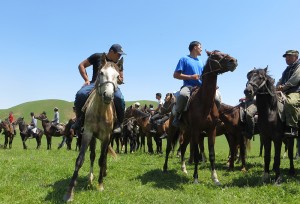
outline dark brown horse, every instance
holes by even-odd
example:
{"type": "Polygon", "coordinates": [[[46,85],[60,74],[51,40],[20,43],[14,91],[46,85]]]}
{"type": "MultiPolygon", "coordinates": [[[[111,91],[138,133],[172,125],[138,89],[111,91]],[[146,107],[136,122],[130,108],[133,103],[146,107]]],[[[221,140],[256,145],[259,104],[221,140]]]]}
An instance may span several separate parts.
{"type": "MultiPolygon", "coordinates": [[[[75,133],[73,129],[71,129],[72,125],[75,123],[76,119],[74,117],[73,119],[69,119],[68,123],[65,125],[65,129],[63,139],[61,143],[58,148],[59,149],[63,147],[64,143],[68,144],[67,145],[67,150],[71,150],[72,149],[71,147],[74,136],[75,138],[75,133]]],[[[75,142],[77,143],[77,141],[75,142]]],[[[77,144],[76,145],[77,148],[77,144]]],[[[77,139],[78,141],[78,138],[77,139]]]]}
{"type": "MultiPolygon", "coordinates": [[[[271,158],[271,151],[272,141],[273,141],[275,150],[275,154],[274,158],[273,169],[275,172],[275,183],[277,184],[282,181],[280,171],[280,159],[284,128],[284,124],[281,120],[279,114],[278,101],[274,83],[276,81],[268,75],[268,69],[267,67],[263,69],[253,69],[250,73],[248,79],[247,85],[245,91],[245,95],[253,96],[256,95],[256,102],[258,113],[258,124],[260,135],[262,138],[265,151],[264,152],[264,170],[263,181],[266,181],[269,177],[270,170],[269,169],[271,158]]],[[[294,176],[295,172],[293,158],[294,138],[288,138],[288,154],[290,162],[290,166],[289,173],[294,176]]]]}
{"type": "Polygon", "coordinates": [[[90,165],[89,182],[91,186],[94,177],[93,172],[96,150],[96,140],[99,139],[101,143],[101,154],[98,163],[100,169],[97,189],[100,191],[104,191],[103,180],[107,173],[107,154],[109,150],[115,157],[116,154],[110,145],[111,136],[113,128],[113,125],[116,119],[115,107],[113,102],[114,94],[118,86],[118,80],[119,74],[117,70],[122,67],[123,69],[123,57],[117,64],[106,61],[106,56],[104,53],[100,61],[103,67],[99,69],[95,86],[95,88],[90,95],[85,105],[86,110],[85,112],[84,129],[80,151],[75,164],[75,169],[64,198],[65,201],[72,201],[73,197],[75,184],[78,176],[79,171],[83,164],[86,150],[90,147],[90,165]]]}
{"type": "MultiPolygon", "coordinates": [[[[220,185],[215,168],[215,151],[214,146],[216,134],[216,127],[219,116],[218,110],[215,101],[214,103],[217,84],[217,75],[229,71],[233,71],[237,66],[237,60],[227,54],[217,51],[211,52],[207,51],[208,59],[204,67],[202,78],[202,86],[194,91],[191,97],[188,111],[183,113],[182,118],[182,122],[180,128],[184,133],[184,142],[188,144],[190,140],[192,145],[194,145],[194,156],[195,164],[193,177],[195,183],[198,183],[198,164],[200,159],[200,155],[198,147],[199,139],[202,137],[201,134],[204,130],[208,136],[208,140],[209,158],[211,166],[211,177],[216,185],[220,185]]],[[[166,172],[167,170],[168,157],[172,147],[177,140],[178,134],[175,133],[179,131],[177,129],[170,125],[169,130],[169,135],[167,141],[167,146],[165,163],[163,168],[166,172]]],[[[184,154],[185,150],[183,147],[181,157],[183,163],[184,160],[184,154]]],[[[174,120],[172,115],[171,115],[170,121],[174,120]]],[[[181,167],[185,167],[184,163],[181,167]]]]}
{"type": "Polygon", "coordinates": [[[4,148],[8,148],[7,147],[8,144],[10,149],[12,148],[12,144],[14,137],[14,128],[12,124],[10,124],[6,119],[5,121],[1,121],[0,126],[0,130],[3,130],[3,133],[5,137],[4,148]]]}
{"type": "MultiPolygon", "coordinates": [[[[219,110],[219,116],[220,120],[224,123],[225,129],[226,132],[223,134],[226,134],[227,140],[229,142],[230,152],[229,168],[231,171],[234,167],[234,160],[237,148],[238,146],[240,149],[240,158],[242,162],[242,171],[246,170],[245,162],[246,150],[246,145],[249,141],[246,139],[246,135],[244,133],[245,128],[246,124],[242,122],[240,113],[240,109],[242,104],[240,104],[236,106],[232,106],[222,103],[221,104],[219,110]]],[[[258,130],[256,127],[255,130],[254,134],[258,134],[258,130]]]]}
{"type": "Polygon", "coordinates": [[[51,149],[52,141],[52,136],[58,137],[63,136],[66,134],[65,131],[65,125],[62,125],[62,129],[58,132],[51,126],[51,122],[47,117],[45,111],[38,116],[37,115],[36,119],[41,120],[43,129],[44,129],[44,134],[46,135],[47,143],[47,149],[49,150],[51,149]]]}
{"type": "Polygon", "coordinates": [[[20,117],[15,121],[13,123],[19,126],[20,134],[22,141],[23,145],[23,149],[27,149],[26,140],[32,138],[35,138],[37,143],[37,147],[35,148],[39,149],[41,145],[41,140],[44,133],[43,130],[42,130],[38,128],[37,129],[36,133],[32,133],[34,134],[34,137],[30,134],[29,135],[28,128],[28,124],[25,123],[24,118],[25,117],[20,117]]]}

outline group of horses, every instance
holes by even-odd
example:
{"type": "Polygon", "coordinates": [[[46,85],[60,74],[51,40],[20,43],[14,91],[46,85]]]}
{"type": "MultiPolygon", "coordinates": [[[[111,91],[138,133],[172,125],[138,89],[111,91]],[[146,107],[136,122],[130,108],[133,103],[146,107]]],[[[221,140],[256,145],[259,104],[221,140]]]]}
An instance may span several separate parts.
{"type": "Polygon", "coordinates": [[[66,138],[67,149],[71,151],[71,146],[73,138],[75,135],[71,128],[75,121],[74,119],[70,119],[67,124],[60,124],[60,129],[61,130],[57,131],[52,127],[51,122],[47,117],[45,112],[44,112],[34,117],[41,121],[43,129],[37,128],[36,132],[32,133],[28,128],[28,124],[25,122],[24,117],[19,117],[11,123],[7,120],[1,121],[0,126],[0,133],[2,130],[5,137],[4,148],[8,148],[6,147],[12,148],[12,143],[16,132],[15,130],[17,125],[20,132],[21,139],[23,144],[23,149],[27,149],[26,141],[29,139],[36,139],[37,144],[36,148],[39,149],[41,146],[41,140],[43,135],[47,136],[46,137],[47,143],[47,148],[48,150],[52,148],[52,137],[59,137],[64,136],[62,137],[66,138]]]}
{"type": "MultiPolygon", "coordinates": [[[[232,106],[222,103],[218,107],[215,101],[218,75],[227,72],[235,70],[238,64],[235,58],[219,51],[206,51],[208,58],[203,70],[202,79],[202,86],[194,90],[190,98],[188,110],[182,114],[180,126],[181,127],[177,128],[171,125],[174,118],[173,113],[165,123],[158,126],[157,133],[151,133],[151,125],[150,121],[151,115],[144,110],[135,108],[132,106],[127,107],[125,114],[125,119],[123,125],[123,133],[128,131],[132,134],[133,127],[139,125],[139,131],[143,133],[147,139],[148,149],[149,154],[154,152],[151,141],[153,136],[157,146],[156,152],[160,153],[162,150],[162,143],[159,137],[162,133],[167,132],[167,142],[165,160],[163,167],[164,172],[168,172],[168,160],[170,152],[175,150],[175,146],[179,141],[181,154],[181,169],[186,173],[185,158],[186,147],[190,144],[191,152],[190,161],[194,162],[194,174],[193,172],[194,183],[198,183],[198,167],[204,148],[203,140],[207,136],[208,144],[209,158],[212,181],[217,185],[221,185],[217,174],[215,162],[215,138],[219,135],[225,135],[228,142],[230,151],[229,170],[234,170],[234,159],[238,148],[239,148],[242,165],[241,169],[246,171],[245,160],[245,138],[243,134],[245,127],[241,119],[240,109],[241,103],[237,106],[232,106]]],[[[64,197],[64,201],[71,201],[74,197],[74,190],[79,171],[83,164],[86,151],[90,146],[90,172],[88,178],[90,185],[94,179],[93,170],[95,157],[96,139],[101,140],[101,155],[98,163],[100,167],[97,190],[101,191],[104,190],[103,180],[107,173],[107,154],[110,153],[116,158],[116,154],[111,145],[112,136],[118,138],[112,134],[113,126],[116,116],[115,110],[113,102],[114,93],[118,85],[117,81],[119,75],[118,70],[123,68],[123,59],[116,63],[106,61],[106,57],[104,54],[101,59],[102,68],[98,72],[95,88],[89,97],[88,101],[85,105],[85,118],[79,154],[76,160],[74,172],[64,197]]],[[[267,68],[263,69],[254,69],[249,76],[247,84],[244,93],[247,95],[256,96],[256,103],[258,111],[258,129],[261,136],[265,150],[264,157],[264,173],[263,180],[268,179],[270,171],[269,169],[271,154],[271,142],[274,141],[275,153],[273,168],[275,172],[275,179],[276,183],[281,183],[280,164],[280,153],[283,140],[283,129],[284,125],[279,116],[276,93],[273,79],[268,75],[267,68]]],[[[44,133],[47,138],[47,148],[51,149],[51,136],[58,134],[50,131],[49,121],[45,115],[42,114],[36,117],[43,122],[44,133]]],[[[287,140],[290,163],[290,174],[295,175],[295,170],[293,160],[293,156],[294,138],[288,138],[287,140]]],[[[170,97],[165,99],[165,103],[162,111],[170,112],[174,105],[173,95],[169,94],[170,97]]],[[[136,147],[136,143],[132,146],[130,151],[136,147]]],[[[18,122],[19,126],[21,127],[22,122],[18,122]]],[[[0,128],[3,129],[3,124],[0,128]]]]}

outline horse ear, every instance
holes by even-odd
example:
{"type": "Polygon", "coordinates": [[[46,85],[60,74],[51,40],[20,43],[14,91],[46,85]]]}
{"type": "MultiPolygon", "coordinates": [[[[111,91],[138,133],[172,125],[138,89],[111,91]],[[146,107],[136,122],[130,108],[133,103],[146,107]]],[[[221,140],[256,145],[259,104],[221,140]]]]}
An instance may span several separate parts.
{"type": "Polygon", "coordinates": [[[266,73],[268,69],[268,64],[267,67],[263,70],[265,70],[266,73]]]}
{"type": "Polygon", "coordinates": [[[212,52],[211,52],[207,50],[204,51],[206,52],[208,56],[210,56],[212,52]]]}
{"type": "Polygon", "coordinates": [[[123,70],[123,57],[118,61],[117,66],[121,69],[119,70],[123,70]]]}
{"type": "Polygon", "coordinates": [[[104,52],[101,57],[101,65],[104,66],[105,65],[107,61],[106,60],[106,55],[104,52]]]}

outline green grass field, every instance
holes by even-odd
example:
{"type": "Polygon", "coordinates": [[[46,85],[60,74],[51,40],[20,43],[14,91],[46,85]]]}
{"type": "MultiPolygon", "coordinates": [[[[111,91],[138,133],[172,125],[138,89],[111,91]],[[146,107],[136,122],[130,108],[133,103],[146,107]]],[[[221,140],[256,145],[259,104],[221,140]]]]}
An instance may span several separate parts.
{"type": "MultiPolygon", "coordinates": [[[[248,171],[244,173],[240,171],[240,165],[236,164],[235,172],[227,172],[225,164],[228,152],[228,147],[225,137],[217,137],[216,144],[216,164],[218,176],[223,186],[219,187],[214,185],[210,178],[209,162],[200,166],[199,175],[200,184],[193,184],[193,166],[187,165],[188,175],[183,174],[180,169],[179,157],[172,156],[169,161],[169,173],[163,173],[162,169],[164,161],[164,155],[151,155],[139,151],[132,154],[118,154],[117,160],[108,155],[108,174],[104,181],[105,190],[99,193],[96,188],[99,167],[95,165],[94,172],[96,177],[93,188],[87,188],[87,177],[89,170],[89,152],[85,158],[85,162],[79,173],[78,184],[75,189],[75,195],[73,203],[170,203],[264,203],[300,203],[300,196],[299,175],[293,177],[287,176],[289,164],[288,159],[282,159],[283,184],[276,186],[271,182],[265,184],[260,182],[263,170],[263,157],[258,157],[259,151],[259,139],[257,135],[255,140],[252,144],[252,151],[248,153],[247,166],[248,171]]],[[[41,150],[35,150],[36,142],[32,139],[27,142],[29,150],[23,150],[19,134],[16,135],[12,149],[0,149],[0,203],[63,203],[62,199],[72,175],[78,153],[74,150],[67,151],[65,147],[58,151],[56,147],[62,138],[53,138],[52,150],[46,150],[46,140],[43,136],[41,150]]],[[[295,165],[298,174],[300,161],[296,160],[295,165]]],[[[0,144],[4,144],[4,138],[1,134],[0,144]]],[[[99,144],[98,140],[97,158],[99,158],[99,144]]],[[[207,150],[207,140],[205,146],[207,150]]],[[[73,149],[75,143],[73,140],[73,149]]],[[[165,140],[163,145],[165,149],[165,140]]]]}

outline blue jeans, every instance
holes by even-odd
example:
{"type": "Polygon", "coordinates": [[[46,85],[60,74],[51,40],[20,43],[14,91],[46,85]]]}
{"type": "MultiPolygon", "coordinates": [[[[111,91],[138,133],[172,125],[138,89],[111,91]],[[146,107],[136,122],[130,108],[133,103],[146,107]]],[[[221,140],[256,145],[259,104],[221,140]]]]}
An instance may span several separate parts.
{"type": "MultiPolygon", "coordinates": [[[[76,94],[74,104],[76,112],[76,113],[80,115],[82,107],[83,107],[88,98],[90,93],[93,89],[95,85],[95,83],[90,83],[90,85],[83,86],[76,94]]],[[[122,123],[124,119],[125,103],[124,98],[119,87],[118,87],[115,92],[114,95],[114,101],[118,122],[122,123]]]]}

